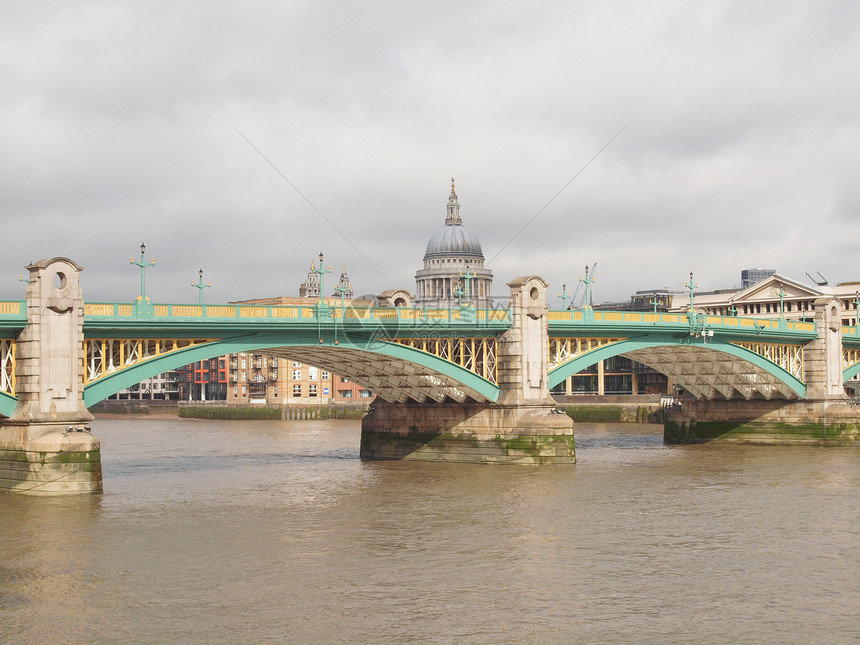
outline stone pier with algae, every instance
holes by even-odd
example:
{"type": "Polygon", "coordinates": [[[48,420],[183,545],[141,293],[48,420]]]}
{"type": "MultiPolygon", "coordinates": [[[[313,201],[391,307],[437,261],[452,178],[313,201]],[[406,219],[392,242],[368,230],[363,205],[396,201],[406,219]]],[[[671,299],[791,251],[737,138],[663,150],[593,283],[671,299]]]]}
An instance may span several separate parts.
{"type": "Polygon", "coordinates": [[[27,288],[27,326],[18,338],[15,369],[17,404],[13,414],[0,425],[0,490],[31,495],[51,495],[97,493],[102,491],[100,442],[90,434],[89,422],[93,419],[83,403],[84,362],[80,359],[83,354],[83,300],[79,280],[82,268],[66,258],[54,258],[35,263],[27,267],[30,273],[27,288]]]}
{"type": "Polygon", "coordinates": [[[499,396],[496,402],[432,402],[392,403],[377,398],[372,405],[372,412],[363,419],[360,454],[363,459],[372,460],[394,459],[499,464],[547,465],[575,463],[573,422],[566,414],[558,413],[556,403],[549,393],[547,381],[547,315],[546,284],[539,276],[516,278],[510,283],[512,327],[498,339],[498,372],[499,396]]]}

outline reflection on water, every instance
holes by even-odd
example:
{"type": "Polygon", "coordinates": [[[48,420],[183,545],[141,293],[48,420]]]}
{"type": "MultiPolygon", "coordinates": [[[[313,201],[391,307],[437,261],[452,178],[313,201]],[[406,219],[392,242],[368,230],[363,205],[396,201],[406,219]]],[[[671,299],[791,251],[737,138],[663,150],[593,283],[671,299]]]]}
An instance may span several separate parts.
{"type": "Polygon", "coordinates": [[[33,643],[58,642],[435,642],[501,643],[518,642],[853,642],[860,638],[860,569],[858,565],[860,453],[850,449],[732,446],[663,446],[658,426],[577,424],[577,466],[538,468],[431,463],[361,462],[358,458],[359,423],[322,421],[254,422],[98,419],[93,431],[102,441],[104,496],[44,499],[0,495],[0,642],[33,643]]]}

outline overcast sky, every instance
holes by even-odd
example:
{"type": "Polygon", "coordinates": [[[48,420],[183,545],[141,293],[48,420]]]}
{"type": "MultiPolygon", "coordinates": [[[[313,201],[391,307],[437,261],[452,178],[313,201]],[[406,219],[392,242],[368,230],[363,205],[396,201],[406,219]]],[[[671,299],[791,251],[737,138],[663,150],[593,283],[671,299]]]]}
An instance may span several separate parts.
{"type": "Polygon", "coordinates": [[[456,180],[463,221],[479,238],[500,295],[513,277],[537,274],[550,282],[553,300],[565,281],[572,289],[586,264],[597,262],[594,302],[625,300],[634,290],[664,287],[680,290],[692,269],[702,290],[737,286],[742,268],[765,267],[808,282],[804,272],[820,272],[832,282],[860,279],[860,5],[857,1],[623,2],[290,2],[8,2],[0,26],[0,217],[0,298],[24,297],[18,275],[30,261],[64,255],[86,267],[82,280],[86,300],[132,301],[139,293],[139,270],[128,263],[143,241],[157,265],[146,273],[147,293],[155,302],[197,302],[191,283],[204,268],[207,302],[296,294],[313,258],[322,250],[337,274],[344,263],[357,294],[404,286],[413,292],[427,241],[442,224],[452,175],[456,180]]]}

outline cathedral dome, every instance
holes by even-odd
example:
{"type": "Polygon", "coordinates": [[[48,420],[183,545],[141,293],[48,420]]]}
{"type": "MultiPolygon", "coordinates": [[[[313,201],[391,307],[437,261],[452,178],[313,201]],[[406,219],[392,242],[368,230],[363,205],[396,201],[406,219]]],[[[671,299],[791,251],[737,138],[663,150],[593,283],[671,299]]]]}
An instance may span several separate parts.
{"type": "Polygon", "coordinates": [[[416,307],[449,309],[467,307],[488,308],[492,306],[492,271],[484,266],[484,255],[480,244],[474,233],[464,225],[460,216],[459,205],[452,178],[451,191],[448,199],[447,210],[444,226],[436,231],[428,241],[424,258],[424,267],[416,272],[416,296],[413,303],[416,307]]]}
{"type": "Polygon", "coordinates": [[[475,234],[462,224],[447,224],[431,236],[426,248],[425,258],[441,256],[470,256],[483,257],[482,248],[475,234]]]}
{"type": "Polygon", "coordinates": [[[462,224],[462,220],[459,213],[459,206],[452,178],[452,187],[448,203],[445,225],[430,238],[426,248],[425,259],[443,256],[471,256],[483,258],[483,252],[477,238],[473,232],[462,224]]]}

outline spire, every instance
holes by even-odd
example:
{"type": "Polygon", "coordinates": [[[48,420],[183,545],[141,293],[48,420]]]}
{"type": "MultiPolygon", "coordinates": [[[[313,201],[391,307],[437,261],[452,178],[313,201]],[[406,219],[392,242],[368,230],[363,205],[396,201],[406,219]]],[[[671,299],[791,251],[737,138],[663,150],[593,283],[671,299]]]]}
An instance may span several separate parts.
{"type": "Polygon", "coordinates": [[[447,213],[445,221],[445,225],[462,225],[462,221],[460,217],[458,199],[455,190],[454,178],[452,176],[451,192],[448,203],[447,209],[447,213]]]}

